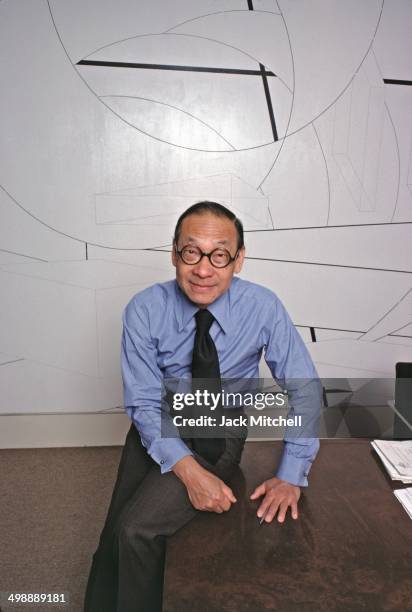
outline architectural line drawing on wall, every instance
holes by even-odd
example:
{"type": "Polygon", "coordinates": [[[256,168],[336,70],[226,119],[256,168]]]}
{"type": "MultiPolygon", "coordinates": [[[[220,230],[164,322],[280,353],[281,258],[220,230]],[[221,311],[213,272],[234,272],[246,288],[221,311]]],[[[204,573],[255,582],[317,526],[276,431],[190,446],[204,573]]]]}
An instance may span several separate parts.
{"type": "Polygon", "coordinates": [[[385,84],[391,85],[395,85],[412,86],[412,81],[408,80],[392,79],[384,78],[383,80],[385,84]]]}
{"type": "Polygon", "coordinates": [[[397,157],[398,167],[398,179],[397,184],[395,201],[393,211],[391,218],[391,222],[394,219],[397,209],[399,197],[400,179],[400,156],[398,136],[395,127],[395,126],[389,109],[385,101],[385,107],[390,121],[392,126],[395,137],[397,157]]]}
{"type": "Polygon", "coordinates": [[[316,126],[312,122],[312,126],[316,136],[322,155],[324,162],[328,188],[328,196],[327,213],[325,225],[327,226],[329,225],[329,221],[331,202],[331,191],[330,178],[329,171],[324,149],[321,142],[316,126]]]}
{"type": "MultiPolygon", "coordinates": [[[[283,232],[297,230],[327,229],[343,228],[358,227],[367,227],[395,225],[408,225],[412,224],[412,221],[404,221],[400,222],[388,222],[372,223],[368,222],[364,223],[342,224],[323,226],[325,225],[307,226],[283,227],[275,228],[275,232],[283,232]]],[[[272,232],[272,229],[262,229],[258,230],[245,230],[245,233],[268,232],[272,232]]]]}
{"type": "MultiPolygon", "coordinates": [[[[47,229],[60,235],[75,241],[79,243],[86,244],[86,242],[84,239],[75,237],[53,227],[41,219],[35,216],[32,212],[27,209],[20,203],[6,190],[4,186],[0,184],[0,188],[16,206],[20,209],[35,221],[42,225],[47,229]]],[[[112,247],[88,241],[88,244],[94,246],[102,248],[106,248],[110,250],[120,250],[116,247],[112,247]]],[[[121,250],[136,251],[141,250],[138,248],[127,248],[127,247],[121,250]]],[[[43,260],[40,258],[33,257],[28,255],[21,255],[25,257],[29,257],[32,259],[40,259],[40,261],[49,261],[47,260],[43,260]]],[[[0,249],[2,251],[11,253],[11,251],[7,251],[4,249],[0,249]]],[[[19,252],[15,254],[20,255],[19,252]]]]}
{"type": "MultiPolygon", "coordinates": [[[[384,4],[384,0],[382,2],[375,30],[371,39],[368,47],[364,55],[349,81],[333,101],[314,117],[304,125],[300,126],[299,130],[286,131],[286,136],[290,136],[307,127],[311,123],[326,113],[329,109],[335,105],[338,100],[342,97],[351,84],[367,57],[371,49],[378,30],[382,15],[384,4]]],[[[289,42],[292,61],[293,77],[293,95],[295,92],[295,75],[293,51],[290,38],[288,27],[283,15],[282,10],[280,13],[284,22],[289,42]]],[[[280,151],[276,157],[271,168],[261,181],[258,187],[262,186],[269,176],[275,164],[280,151]]],[[[292,117],[294,102],[294,97],[292,100],[292,109],[290,117],[292,117]]]]}
{"type": "MultiPolygon", "coordinates": [[[[176,24],[170,28],[163,31],[163,33],[168,33],[179,27],[196,21],[207,17],[226,14],[235,13],[244,13],[251,9],[237,9],[239,10],[217,11],[200,15],[195,17],[176,24]]],[[[280,12],[271,11],[265,10],[254,10],[255,12],[260,13],[265,13],[275,15],[280,15],[280,12]]]]}
{"type": "Polygon", "coordinates": [[[0,3],[6,26],[0,38],[1,50],[12,58],[3,68],[4,95],[2,99],[5,141],[0,205],[6,219],[0,231],[0,273],[6,298],[0,332],[4,350],[1,369],[4,410],[43,412],[56,408],[68,414],[122,411],[118,352],[122,310],[132,295],[149,285],[173,278],[170,256],[173,227],[180,212],[196,200],[213,199],[228,204],[245,223],[247,256],[243,277],[265,285],[280,295],[322,373],[392,375],[395,360],[411,360],[412,316],[407,309],[410,287],[410,250],[412,166],[407,105],[411,75],[400,56],[407,44],[398,34],[411,11],[402,0],[393,4],[375,0],[314,3],[308,15],[304,5],[290,0],[274,3],[241,0],[236,7],[233,1],[214,2],[184,3],[154,3],[149,12],[143,10],[144,3],[106,2],[104,14],[98,1],[34,0],[23,9],[20,3],[0,3]],[[274,109],[276,142],[262,79],[261,65],[274,109]],[[65,348],[60,353],[52,348],[56,337],[65,348]],[[140,68],[120,68],[121,61],[140,68]],[[112,66],[89,65],[106,61],[112,66]],[[23,327],[29,317],[33,328],[23,327]]]}
{"type": "MultiPolygon", "coordinates": [[[[259,66],[259,71],[224,68],[219,69],[215,68],[205,67],[184,66],[156,65],[141,64],[130,62],[113,62],[97,60],[88,60],[84,58],[77,63],[77,65],[94,65],[118,67],[123,66],[138,68],[147,68],[169,70],[194,70],[200,72],[223,72],[241,74],[251,74],[258,75],[263,78],[264,83],[267,76],[276,76],[270,71],[266,70],[260,62],[256,59],[252,58],[259,66]]],[[[275,142],[277,138],[276,124],[274,122],[273,112],[271,112],[271,99],[269,89],[265,85],[265,91],[271,122],[275,142]]],[[[50,14],[56,33],[65,52],[73,67],[75,67],[64,44],[53,15],[49,1],[48,3],[50,14]]],[[[108,108],[129,125],[156,139],[156,136],[139,129],[122,115],[116,112],[111,106],[107,105],[108,108]]],[[[160,36],[164,35],[183,36],[187,37],[193,35],[170,33],[170,31],[166,33],[156,34],[145,34],[139,35],[133,38],[141,38],[149,36],[160,36]]],[[[77,72],[91,92],[101,100],[102,96],[98,96],[90,85],[78,70],[77,72]]],[[[207,37],[196,36],[195,38],[211,41],[229,47],[236,48],[221,41],[216,41],[207,37]]],[[[105,49],[125,40],[131,40],[130,36],[129,38],[116,41],[98,49],[97,51],[105,49]]],[[[270,144],[270,140],[266,143],[249,147],[236,148],[238,150],[247,150],[270,144]]],[[[183,146],[179,144],[160,139],[160,141],[177,146],[183,146]]],[[[192,150],[202,151],[203,149],[196,147],[182,147],[192,150]]],[[[245,55],[251,57],[250,55],[240,49],[235,49],[245,55]]]]}
{"type": "Polygon", "coordinates": [[[5,366],[10,364],[19,362],[25,360],[22,358],[18,358],[20,359],[16,359],[3,362],[0,363],[0,366],[5,366]]]}
{"type": "Polygon", "coordinates": [[[295,65],[292,46],[289,32],[288,27],[283,14],[279,7],[278,3],[277,3],[284,26],[288,42],[290,54],[292,74],[292,96],[290,112],[285,132],[285,136],[282,141],[280,149],[276,153],[272,163],[267,172],[258,184],[257,189],[262,189],[265,182],[269,176],[275,166],[278,159],[282,151],[283,146],[286,138],[290,134],[289,129],[292,118],[295,100],[295,65]]]}
{"type": "Polygon", "coordinates": [[[245,228],[264,228],[273,227],[269,210],[268,199],[247,182],[232,173],[189,178],[183,181],[178,181],[141,186],[110,192],[94,194],[95,210],[95,225],[120,225],[141,224],[157,222],[161,224],[172,225],[174,219],[194,201],[209,200],[216,200],[231,207],[235,213],[241,217],[245,228]]]}
{"type": "Polygon", "coordinates": [[[46,264],[48,260],[33,256],[8,250],[6,249],[0,248],[0,251],[6,253],[7,253],[28,259],[30,259],[36,261],[46,262],[46,264]]]}
{"type": "Polygon", "coordinates": [[[171,104],[159,101],[154,99],[148,98],[141,96],[134,96],[112,95],[103,95],[99,97],[102,99],[107,98],[123,98],[139,100],[145,101],[154,104],[156,104],[167,107],[182,113],[199,122],[207,128],[212,131],[220,138],[234,151],[237,150],[232,143],[228,141],[225,137],[212,126],[198,117],[191,113],[183,109],[171,104]]]}
{"type": "MultiPolygon", "coordinates": [[[[193,38],[214,43],[235,49],[240,53],[244,54],[257,63],[259,70],[253,69],[222,67],[144,63],[130,62],[119,62],[103,60],[93,60],[83,59],[76,63],[77,66],[90,66],[112,68],[128,68],[167,71],[175,71],[216,74],[221,74],[258,77],[262,79],[263,85],[273,138],[273,141],[268,141],[259,145],[236,147],[235,151],[249,150],[260,147],[263,147],[279,140],[271,95],[267,80],[268,77],[277,77],[282,84],[289,90],[289,88],[283,80],[277,75],[273,71],[267,70],[263,64],[240,49],[208,37],[202,36],[193,36],[193,38]]],[[[158,138],[163,142],[176,146],[181,146],[190,150],[215,152],[212,149],[203,149],[199,147],[187,146],[162,138],[158,138]]],[[[157,138],[154,134],[148,132],[140,128],[131,122],[132,125],[150,137],[157,138]]],[[[203,121],[203,123],[219,133],[222,137],[222,133],[208,122],[203,121]]],[[[193,35],[176,33],[172,36],[190,37],[193,35]]],[[[186,112],[189,116],[193,116],[198,120],[202,121],[200,118],[187,111],[186,112]]],[[[141,35],[135,38],[145,38],[146,36],[156,36],[152,35],[141,35]]],[[[142,99],[142,96],[128,96],[131,98],[142,99]]],[[[105,48],[113,47],[117,42],[109,44],[105,48]]],[[[106,98],[109,96],[102,96],[96,93],[99,99],[106,98]]],[[[117,96],[112,93],[111,98],[122,97],[127,96],[117,96]]],[[[175,105],[164,104],[172,108],[176,108],[175,105]]],[[[156,99],[155,102],[162,103],[162,101],[156,99]]],[[[185,112],[185,109],[177,108],[181,111],[185,112]]],[[[111,105],[110,109],[116,111],[111,105]]]]}
{"type": "Polygon", "coordinates": [[[389,333],[392,333],[402,329],[412,323],[412,289],[409,289],[394,305],[383,314],[381,318],[376,321],[361,338],[362,340],[366,339],[375,342],[385,337],[388,333],[387,325],[391,325],[395,325],[396,329],[391,329],[389,333]],[[398,326],[401,319],[404,319],[401,327],[398,326]],[[394,319],[394,324],[392,321],[394,315],[398,315],[398,317],[394,319]],[[386,332],[380,336],[378,335],[384,331],[386,332]]]}
{"type": "Polygon", "coordinates": [[[366,266],[361,266],[338,264],[325,263],[316,261],[305,261],[289,259],[268,258],[262,257],[256,257],[246,256],[245,259],[248,260],[265,261],[269,261],[287,263],[292,263],[304,265],[312,265],[328,267],[339,268],[353,269],[368,270],[372,270],[382,272],[394,272],[404,274],[412,274],[412,270],[405,270],[385,268],[372,267],[366,266]]]}
{"type": "Polygon", "coordinates": [[[260,70],[233,68],[202,66],[163,64],[128,62],[122,62],[82,59],[75,65],[82,66],[113,67],[118,68],[131,68],[136,69],[159,70],[183,72],[194,72],[216,74],[247,75],[250,76],[275,77],[278,76],[272,72],[267,70],[263,64],[260,70]]]}

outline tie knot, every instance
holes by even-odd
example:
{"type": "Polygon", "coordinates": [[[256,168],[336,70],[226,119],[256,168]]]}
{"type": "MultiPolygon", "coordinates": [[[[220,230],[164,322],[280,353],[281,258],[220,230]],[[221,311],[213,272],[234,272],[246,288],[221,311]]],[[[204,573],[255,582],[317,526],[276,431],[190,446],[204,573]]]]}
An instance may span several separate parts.
{"type": "Polygon", "coordinates": [[[201,309],[196,312],[195,317],[196,319],[197,329],[199,333],[204,334],[208,333],[211,326],[214,320],[214,317],[211,312],[206,309],[201,309]]]}

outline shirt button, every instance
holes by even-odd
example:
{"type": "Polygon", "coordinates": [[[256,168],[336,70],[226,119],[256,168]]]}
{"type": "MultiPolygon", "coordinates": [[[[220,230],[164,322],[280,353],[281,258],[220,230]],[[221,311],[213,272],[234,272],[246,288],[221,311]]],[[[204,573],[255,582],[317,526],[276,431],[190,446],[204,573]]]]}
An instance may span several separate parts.
{"type": "Polygon", "coordinates": [[[161,458],[160,463],[162,466],[165,462],[165,460],[163,459],[162,460],[161,458]]]}

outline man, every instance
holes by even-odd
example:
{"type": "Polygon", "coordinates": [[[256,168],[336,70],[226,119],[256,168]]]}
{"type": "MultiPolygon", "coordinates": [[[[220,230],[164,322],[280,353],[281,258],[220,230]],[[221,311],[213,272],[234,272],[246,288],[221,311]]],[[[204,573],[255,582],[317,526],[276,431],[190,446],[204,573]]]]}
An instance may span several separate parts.
{"type": "MultiPolygon", "coordinates": [[[[214,202],[202,202],[189,207],[178,220],[173,241],[172,262],[176,269],[176,280],[155,285],[134,296],[125,309],[123,317],[122,362],[125,408],[132,420],[120,463],[118,476],[103,532],[94,558],[86,595],[85,612],[153,612],[161,610],[164,560],[166,538],[192,519],[199,511],[226,512],[237,501],[228,483],[240,460],[244,439],[231,436],[224,440],[167,438],[161,436],[161,383],[166,378],[180,379],[202,375],[233,379],[257,378],[259,361],[262,351],[274,377],[284,383],[299,379],[307,383],[290,385],[291,404],[296,412],[314,416],[320,404],[320,387],[307,381],[317,381],[317,374],[305,346],[277,297],[267,288],[233,277],[242,270],[245,254],[242,223],[226,208],[214,202]]],[[[277,474],[257,487],[249,498],[260,501],[256,515],[271,523],[275,516],[282,523],[289,507],[293,518],[297,520],[300,486],[306,486],[309,469],[318,449],[317,438],[285,438],[285,448],[277,474]]]]}

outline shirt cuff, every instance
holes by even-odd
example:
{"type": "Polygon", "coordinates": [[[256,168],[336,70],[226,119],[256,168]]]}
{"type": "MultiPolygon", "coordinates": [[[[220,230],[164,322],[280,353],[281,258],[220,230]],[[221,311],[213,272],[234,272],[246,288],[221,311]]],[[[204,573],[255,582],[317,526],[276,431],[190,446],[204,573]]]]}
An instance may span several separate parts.
{"type": "Polygon", "coordinates": [[[313,462],[306,458],[299,458],[292,455],[287,452],[289,450],[285,447],[276,475],[280,479],[284,480],[293,485],[304,487],[308,487],[308,482],[307,477],[309,473],[312,463],[313,462]]]}
{"type": "Polygon", "coordinates": [[[162,474],[170,471],[176,463],[184,457],[193,454],[186,444],[179,438],[164,438],[155,440],[150,446],[148,453],[151,457],[159,465],[162,474]]]}

